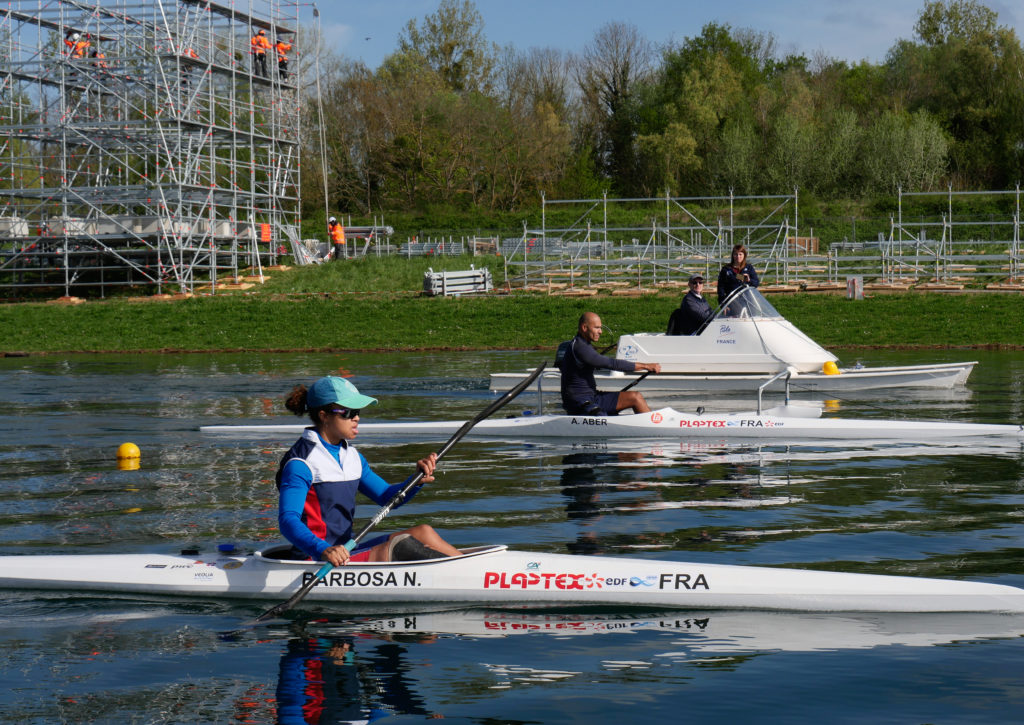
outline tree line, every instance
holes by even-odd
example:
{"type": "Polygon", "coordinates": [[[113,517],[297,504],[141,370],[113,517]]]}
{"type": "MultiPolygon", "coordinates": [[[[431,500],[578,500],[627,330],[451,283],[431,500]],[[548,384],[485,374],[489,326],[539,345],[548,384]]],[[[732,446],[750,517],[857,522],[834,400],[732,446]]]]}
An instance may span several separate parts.
{"type": "Polygon", "coordinates": [[[336,57],[319,79],[320,95],[309,94],[303,168],[303,204],[312,209],[328,206],[354,214],[445,209],[499,212],[535,207],[542,192],[550,198],[636,197],[737,195],[791,193],[795,188],[825,200],[947,188],[964,190],[1011,188],[1020,181],[1024,154],[1024,54],[1014,29],[999,24],[996,12],[975,0],[929,0],[923,4],[910,40],[897,41],[881,63],[851,63],[825,55],[781,54],[772,34],[710,22],[697,35],[658,48],[629,23],[612,22],[601,27],[579,54],[555,48],[500,48],[486,38],[482,18],[471,0],[441,0],[436,12],[406,24],[393,51],[376,70],[336,57]]]}

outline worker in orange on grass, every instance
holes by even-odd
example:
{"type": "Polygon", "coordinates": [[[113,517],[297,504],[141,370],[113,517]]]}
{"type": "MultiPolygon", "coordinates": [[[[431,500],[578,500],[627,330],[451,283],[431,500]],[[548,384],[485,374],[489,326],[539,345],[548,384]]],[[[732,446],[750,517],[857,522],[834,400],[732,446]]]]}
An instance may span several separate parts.
{"type": "Polygon", "coordinates": [[[333,246],[333,254],[335,260],[340,260],[345,258],[346,254],[346,239],[343,226],[333,216],[329,218],[328,226],[328,230],[333,246]]]}
{"type": "Polygon", "coordinates": [[[279,75],[282,80],[286,80],[288,76],[288,63],[287,52],[291,51],[293,46],[282,38],[278,37],[274,47],[277,52],[279,75]]]}
{"type": "Polygon", "coordinates": [[[268,76],[266,60],[266,56],[267,52],[272,46],[269,40],[266,36],[266,30],[260,29],[256,35],[252,38],[251,43],[253,58],[253,73],[264,77],[268,76]]]}

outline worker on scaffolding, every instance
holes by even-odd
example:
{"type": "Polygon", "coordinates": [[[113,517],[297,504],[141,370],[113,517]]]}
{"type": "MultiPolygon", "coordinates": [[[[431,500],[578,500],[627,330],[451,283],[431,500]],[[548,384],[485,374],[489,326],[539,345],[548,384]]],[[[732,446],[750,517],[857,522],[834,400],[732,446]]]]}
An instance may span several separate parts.
{"type": "Polygon", "coordinates": [[[282,81],[287,79],[288,75],[288,63],[287,52],[290,52],[293,46],[282,37],[278,36],[274,49],[276,50],[278,61],[279,76],[282,81]]]}
{"type": "Polygon", "coordinates": [[[89,40],[91,36],[87,33],[84,39],[79,32],[69,31],[64,38],[64,42],[69,50],[69,57],[77,59],[81,59],[86,57],[87,51],[91,44],[89,40]]]}
{"type": "Polygon", "coordinates": [[[335,260],[340,260],[346,258],[346,239],[343,226],[333,216],[329,218],[328,230],[333,246],[333,255],[335,260]]]}
{"type": "Polygon", "coordinates": [[[92,60],[92,64],[100,77],[110,76],[109,70],[109,66],[105,59],[106,57],[104,53],[99,48],[95,48],[90,52],[89,56],[92,60]]]}
{"type": "Polygon", "coordinates": [[[253,74],[268,77],[267,65],[266,61],[267,51],[272,47],[265,30],[261,29],[252,37],[251,44],[253,59],[253,74]]]}
{"type": "MultiPolygon", "coordinates": [[[[193,68],[189,63],[182,63],[179,61],[181,67],[180,71],[181,79],[181,83],[184,88],[189,89],[193,68]]],[[[179,56],[193,60],[198,60],[199,56],[191,46],[182,46],[179,53],[179,56]]]]}
{"type": "Polygon", "coordinates": [[[99,48],[95,48],[89,53],[89,57],[93,59],[92,64],[95,67],[99,69],[107,69],[109,66],[105,60],[106,56],[99,48]]]}

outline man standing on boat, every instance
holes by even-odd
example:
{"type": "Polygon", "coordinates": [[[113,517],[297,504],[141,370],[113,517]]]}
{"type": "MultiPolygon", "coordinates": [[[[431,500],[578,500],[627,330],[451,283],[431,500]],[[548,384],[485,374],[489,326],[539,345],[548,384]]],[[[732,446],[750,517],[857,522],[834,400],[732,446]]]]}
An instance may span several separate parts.
{"type": "Polygon", "coordinates": [[[639,363],[603,356],[592,347],[602,335],[602,324],[599,316],[592,312],[584,312],[579,319],[577,335],[571,340],[560,344],[555,363],[561,372],[561,393],[563,406],[570,415],[614,415],[629,407],[636,413],[647,413],[651,409],[638,391],[620,391],[602,392],[597,390],[594,375],[594,369],[607,369],[625,372],[646,371],[659,373],[662,367],[657,363],[639,363]]]}
{"type": "Polygon", "coordinates": [[[688,282],[689,290],[682,300],[679,307],[671,314],[666,335],[672,336],[683,335],[692,335],[700,331],[713,314],[710,305],[702,295],[704,283],[704,278],[700,275],[693,275],[688,282]]]}

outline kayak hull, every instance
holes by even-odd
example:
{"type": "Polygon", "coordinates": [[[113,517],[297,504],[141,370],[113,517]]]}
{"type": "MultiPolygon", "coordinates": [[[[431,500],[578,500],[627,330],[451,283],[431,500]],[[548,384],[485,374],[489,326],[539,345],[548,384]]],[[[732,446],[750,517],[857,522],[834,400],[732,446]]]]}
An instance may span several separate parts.
{"type": "MultiPolygon", "coordinates": [[[[1024,590],[992,583],[790,569],[511,551],[502,546],[470,548],[463,556],[421,562],[357,563],[334,569],[308,595],[308,600],[344,603],[454,603],[478,606],[516,607],[639,606],[664,608],[879,612],[1024,612],[1024,590]]],[[[275,559],[283,547],[252,555],[154,555],[148,554],[17,556],[0,557],[0,588],[36,589],[259,600],[282,600],[293,594],[318,567],[317,563],[275,559]]]]}
{"type": "MultiPolygon", "coordinates": [[[[472,438],[500,438],[510,440],[529,438],[553,438],[572,439],[601,438],[687,439],[700,438],[722,439],[847,440],[871,440],[932,441],[938,439],[985,438],[1022,439],[1024,427],[1017,425],[984,424],[961,422],[867,419],[819,418],[820,408],[793,405],[779,407],[757,414],[752,412],[688,414],[667,407],[648,413],[601,417],[564,415],[533,415],[480,421],[466,436],[472,438]]],[[[362,438],[381,436],[405,436],[425,440],[448,438],[458,430],[465,421],[438,421],[359,423],[359,433],[362,438]]],[[[226,426],[203,426],[200,431],[210,434],[250,435],[300,435],[303,425],[226,426]]]]}

